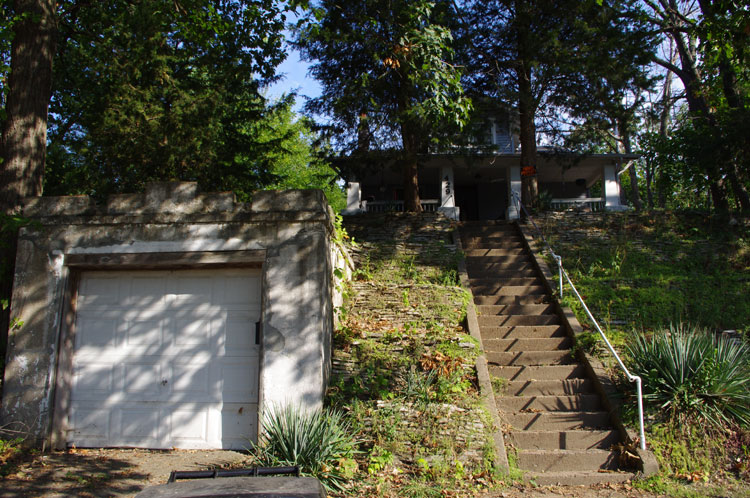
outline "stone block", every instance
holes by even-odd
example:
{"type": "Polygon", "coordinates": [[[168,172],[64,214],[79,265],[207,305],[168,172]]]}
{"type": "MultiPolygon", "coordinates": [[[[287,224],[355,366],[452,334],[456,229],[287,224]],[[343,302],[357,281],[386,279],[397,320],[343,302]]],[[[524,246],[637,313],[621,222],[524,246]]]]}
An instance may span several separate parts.
{"type": "Polygon", "coordinates": [[[27,199],[23,212],[24,216],[31,217],[40,217],[91,214],[95,209],[95,205],[90,197],[84,195],[82,196],[48,197],[36,197],[27,199]]]}
{"type": "Polygon", "coordinates": [[[251,207],[251,211],[255,213],[280,212],[295,212],[310,211],[319,212],[323,214],[327,212],[327,204],[325,196],[321,190],[315,189],[276,191],[259,191],[254,193],[251,207]]]}

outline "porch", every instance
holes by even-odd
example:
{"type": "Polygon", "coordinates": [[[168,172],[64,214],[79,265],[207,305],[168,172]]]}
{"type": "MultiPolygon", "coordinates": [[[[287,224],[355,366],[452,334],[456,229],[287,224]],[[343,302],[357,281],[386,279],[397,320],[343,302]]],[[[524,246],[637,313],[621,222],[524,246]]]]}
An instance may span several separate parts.
{"type": "MultiPolygon", "coordinates": [[[[519,209],[512,193],[521,196],[520,154],[500,154],[480,156],[432,155],[422,156],[419,174],[420,197],[423,210],[430,212],[442,212],[454,220],[486,220],[501,219],[512,220],[519,218],[519,209]]],[[[634,160],[637,156],[606,154],[583,156],[540,154],[537,163],[537,177],[540,193],[549,209],[557,210],[576,209],[586,211],[621,210],[619,172],[628,161],[634,160]]],[[[394,161],[384,161],[378,168],[372,167],[358,171],[355,179],[350,179],[347,186],[347,209],[342,214],[396,212],[404,210],[402,174],[394,161]]]]}

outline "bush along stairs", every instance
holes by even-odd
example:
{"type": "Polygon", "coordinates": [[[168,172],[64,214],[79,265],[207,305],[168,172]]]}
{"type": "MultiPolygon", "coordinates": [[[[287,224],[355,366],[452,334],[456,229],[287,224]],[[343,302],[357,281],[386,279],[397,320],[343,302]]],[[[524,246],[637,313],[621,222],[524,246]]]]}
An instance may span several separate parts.
{"type": "Polygon", "coordinates": [[[531,480],[540,485],[559,484],[582,484],[623,481],[633,477],[633,473],[619,469],[619,453],[611,448],[621,442],[621,433],[614,429],[584,365],[577,361],[572,349],[573,339],[568,336],[557,307],[548,293],[532,256],[525,248],[524,241],[516,225],[502,222],[465,222],[460,229],[469,280],[477,311],[480,333],[495,391],[496,406],[505,425],[505,440],[510,460],[531,480]]]}

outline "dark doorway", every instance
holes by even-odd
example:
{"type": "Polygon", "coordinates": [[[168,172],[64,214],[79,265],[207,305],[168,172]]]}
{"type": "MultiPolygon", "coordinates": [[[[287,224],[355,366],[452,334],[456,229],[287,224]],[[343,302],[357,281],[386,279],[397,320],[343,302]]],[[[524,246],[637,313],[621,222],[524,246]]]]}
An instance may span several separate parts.
{"type": "Polygon", "coordinates": [[[476,186],[456,186],[455,191],[456,204],[460,209],[460,219],[463,221],[478,220],[479,216],[477,192],[476,186]]]}

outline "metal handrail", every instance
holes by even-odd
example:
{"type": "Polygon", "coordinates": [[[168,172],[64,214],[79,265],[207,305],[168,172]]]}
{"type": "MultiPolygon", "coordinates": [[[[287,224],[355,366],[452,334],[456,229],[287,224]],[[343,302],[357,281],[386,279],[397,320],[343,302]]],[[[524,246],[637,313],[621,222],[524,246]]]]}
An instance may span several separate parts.
{"type": "Polygon", "coordinates": [[[563,276],[564,276],[573,292],[581,304],[588,317],[597,330],[612,354],[630,382],[635,382],[637,391],[637,396],[640,430],[640,448],[646,451],[646,443],[644,427],[643,401],[642,390],[642,381],[641,377],[631,374],[606,336],[606,335],[584,301],[562,265],[562,257],[556,254],[553,250],[543,233],[537,225],[516,192],[512,190],[511,191],[517,205],[518,212],[523,211],[540,236],[551,256],[557,264],[559,272],[559,289],[560,299],[562,299],[563,293],[563,276]]]}

